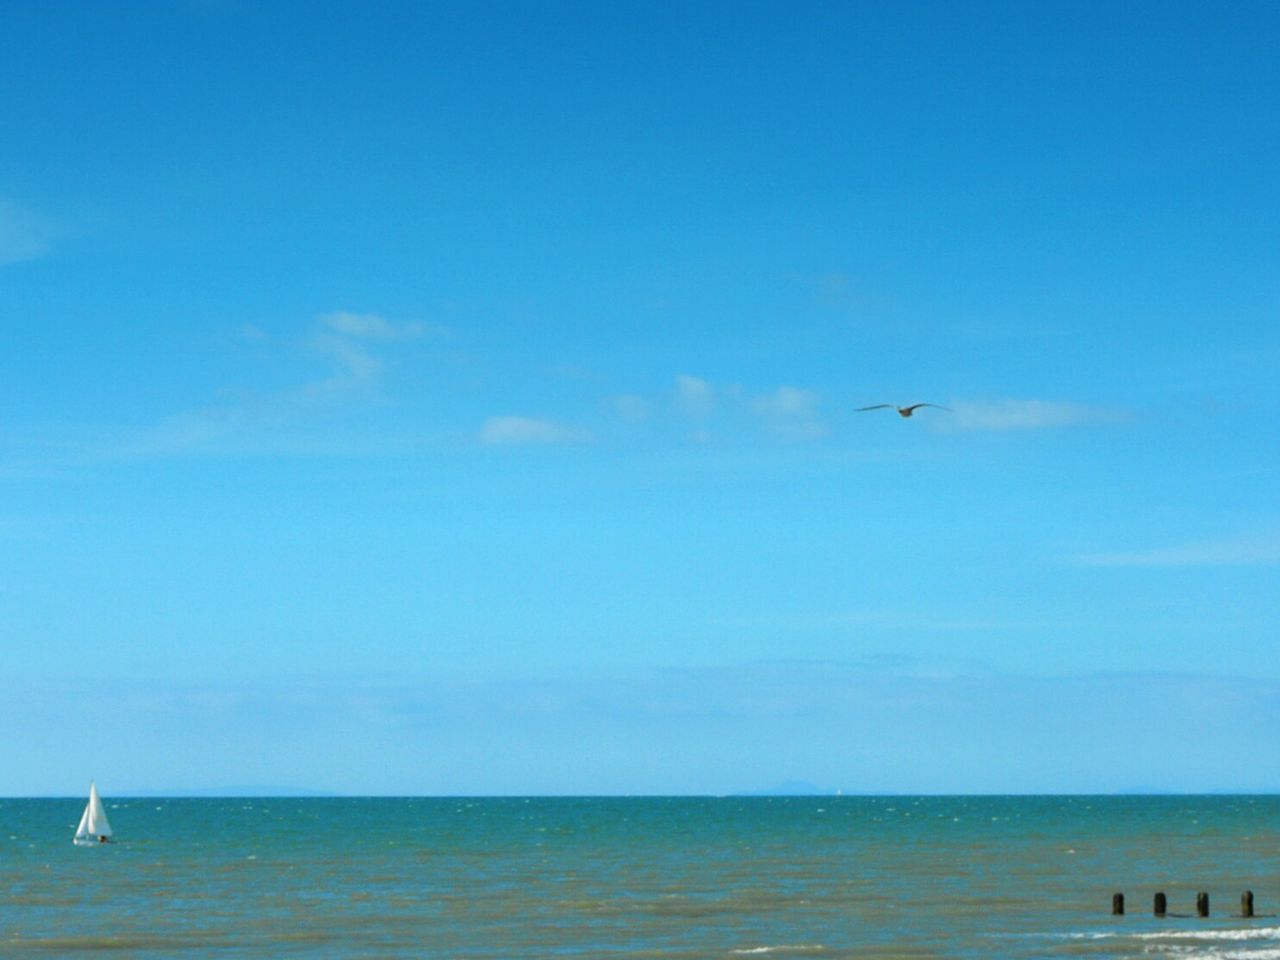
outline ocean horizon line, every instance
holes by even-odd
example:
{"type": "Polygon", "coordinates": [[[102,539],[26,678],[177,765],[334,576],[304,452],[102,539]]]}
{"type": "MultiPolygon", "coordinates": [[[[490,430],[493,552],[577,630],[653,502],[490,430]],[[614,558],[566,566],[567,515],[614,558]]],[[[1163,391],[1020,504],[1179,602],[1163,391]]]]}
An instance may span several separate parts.
{"type": "MultiPolygon", "coordinates": [[[[705,792],[618,792],[592,793],[570,792],[451,793],[353,792],[274,786],[234,786],[230,787],[113,790],[104,793],[104,799],[110,802],[135,799],[329,799],[500,800],[757,799],[782,799],[1009,798],[1228,797],[1267,797],[1280,795],[1280,790],[1230,789],[1173,790],[1169,789],[1127,789],[1111,791],[898,791],[796,790],[772,789],[721,793],[705,792]]],[[[83,800],[84,791],[61,793],[25,793],[0,795],[3,800],[83,800]]]]}

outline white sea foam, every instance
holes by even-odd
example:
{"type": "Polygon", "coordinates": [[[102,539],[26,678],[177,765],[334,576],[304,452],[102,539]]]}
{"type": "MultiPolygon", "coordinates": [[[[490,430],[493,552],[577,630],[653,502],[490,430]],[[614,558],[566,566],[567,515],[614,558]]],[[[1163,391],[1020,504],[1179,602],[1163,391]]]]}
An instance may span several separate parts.
{"type": "Polygon", "coordinates": [[[1269,940],[1280,941],[1280,926],[1252,927],[1201,930],[1168,930],[1146,933],[1136,933],[1127,935],[1138,940],[1199,941],[1236,941],[1269,940]]]}
{"type": "Polygon", "coordinates": [[[820,944],[802,944],[800,945],[780,945],[733,949],[731,953],[737,955],[763,955],[782,952],[814,954],[826,952],[827,948],[820,944]]]}
{"type": "Polygon", "coordinates": [[[1164,957],[1185,957],[1197,960],[1280,960],[1280,946],[1246,947],[1232,947],[1221,949],[1206,948],[1202,945],[1193,946],[1179,945],[1149,945],[1144,949],[1143,953],[1164,957]]]}
{"type": "Polygon", "coordinates": [[[1203,942],[1208,941],[1280,941],[1280,926],[1259,927],[1226,928],[1203,930],[1186,930],[1166,929],[1144,933],[1103,931],[1074,932],[1062,934],[1040,934],[1036,936],[1058,936],[1068,939],[1102,940],[1107,939],[1128,939],[1140,941],[1163,941],[1174,943],[1181,941],[1203,942]]]}
{"type": "Polygon", "coordinates": [[[1084,931],[1059,934],[1042,934],[1050,939],[1097,941],[1112,941],[1122,945],[1126,945],[1146,956],[1192,960],[1280,960],[1280,926],[1190,930],[1165,929],[1151,932],[1084,931]]]}

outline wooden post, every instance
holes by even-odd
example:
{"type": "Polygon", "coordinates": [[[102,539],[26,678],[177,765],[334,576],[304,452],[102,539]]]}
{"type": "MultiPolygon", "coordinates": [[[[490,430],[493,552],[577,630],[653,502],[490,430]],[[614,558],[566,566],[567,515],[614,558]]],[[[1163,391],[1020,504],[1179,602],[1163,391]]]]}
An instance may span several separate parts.
{"type": "Polygon", "coordinates": [[[1209,896],[1207,892],[1198,892],[1196,900],[1197,917],[1208,917],[1210,912],[1209,907],[1209,896]]]}
{"type": "Polygon", "coordinates": [[[1122,892],[1113,893],[1112,902],[1112,907],[1111,912],[1113,916],[1117,916],[1124,915],[1125,911],[1125,898],[1122,892]]]}
{"type": "Polygon", "coordinates": [[[1241,896],[1241,917],[1250,918],[1254,916],[1254,896],[1252,891],[1246,890],[1241,896]]]}
{"type": "Polygon", "coordinates": [[[1153,910],[1155,917],[1162,917],[1166,916],[1167,910],[1167,899],[1165,893],[1158,892],[1154,894],[1153,910]]]}

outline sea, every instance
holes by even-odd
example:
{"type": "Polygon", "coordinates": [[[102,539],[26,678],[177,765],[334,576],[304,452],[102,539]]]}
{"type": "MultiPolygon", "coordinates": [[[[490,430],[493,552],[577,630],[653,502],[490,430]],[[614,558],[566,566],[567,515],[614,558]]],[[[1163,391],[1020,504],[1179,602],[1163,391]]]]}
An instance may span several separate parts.
{"type": "Polygon", "coordinates": [[[115,842],[85,849],[70,842],[85,799],[0,799],[0,957],[240,958],[393,958],[655,960],[770,958],[1160,958],[1280,959],[1280,796],[885,796],[629,798],[105,798],[115,842]],[[1241,917],[1241,895],[1252,890],[1257,917],[1241,917]],[[1169,916],[1153,916],[1155,893],[1166,894],[1169,916]],[[1196,896],[1210,896],[1208,918],[1196,917],[1196,896]],[[1125,894],[1125,915],[1112,916],[1113,894],[1125,894]]]}

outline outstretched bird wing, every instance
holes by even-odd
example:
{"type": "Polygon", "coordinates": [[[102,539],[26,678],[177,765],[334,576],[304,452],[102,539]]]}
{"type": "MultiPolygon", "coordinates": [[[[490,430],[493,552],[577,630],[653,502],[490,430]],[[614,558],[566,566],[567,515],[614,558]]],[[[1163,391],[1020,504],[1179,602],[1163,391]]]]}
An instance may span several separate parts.
{"type": "Polygon", "coordinates": [[[951,409],[941,405],[930,403],[918,403],[901,409],[909,413],[922,407],[929,407],[949,411],[951,409]]]}
{"type": "Polygon", "coordinates": [[[856,408],[855,412],[861,412],[879,409],[894,409],[896,405],[885,403],[860,408],[856,408]]]}

